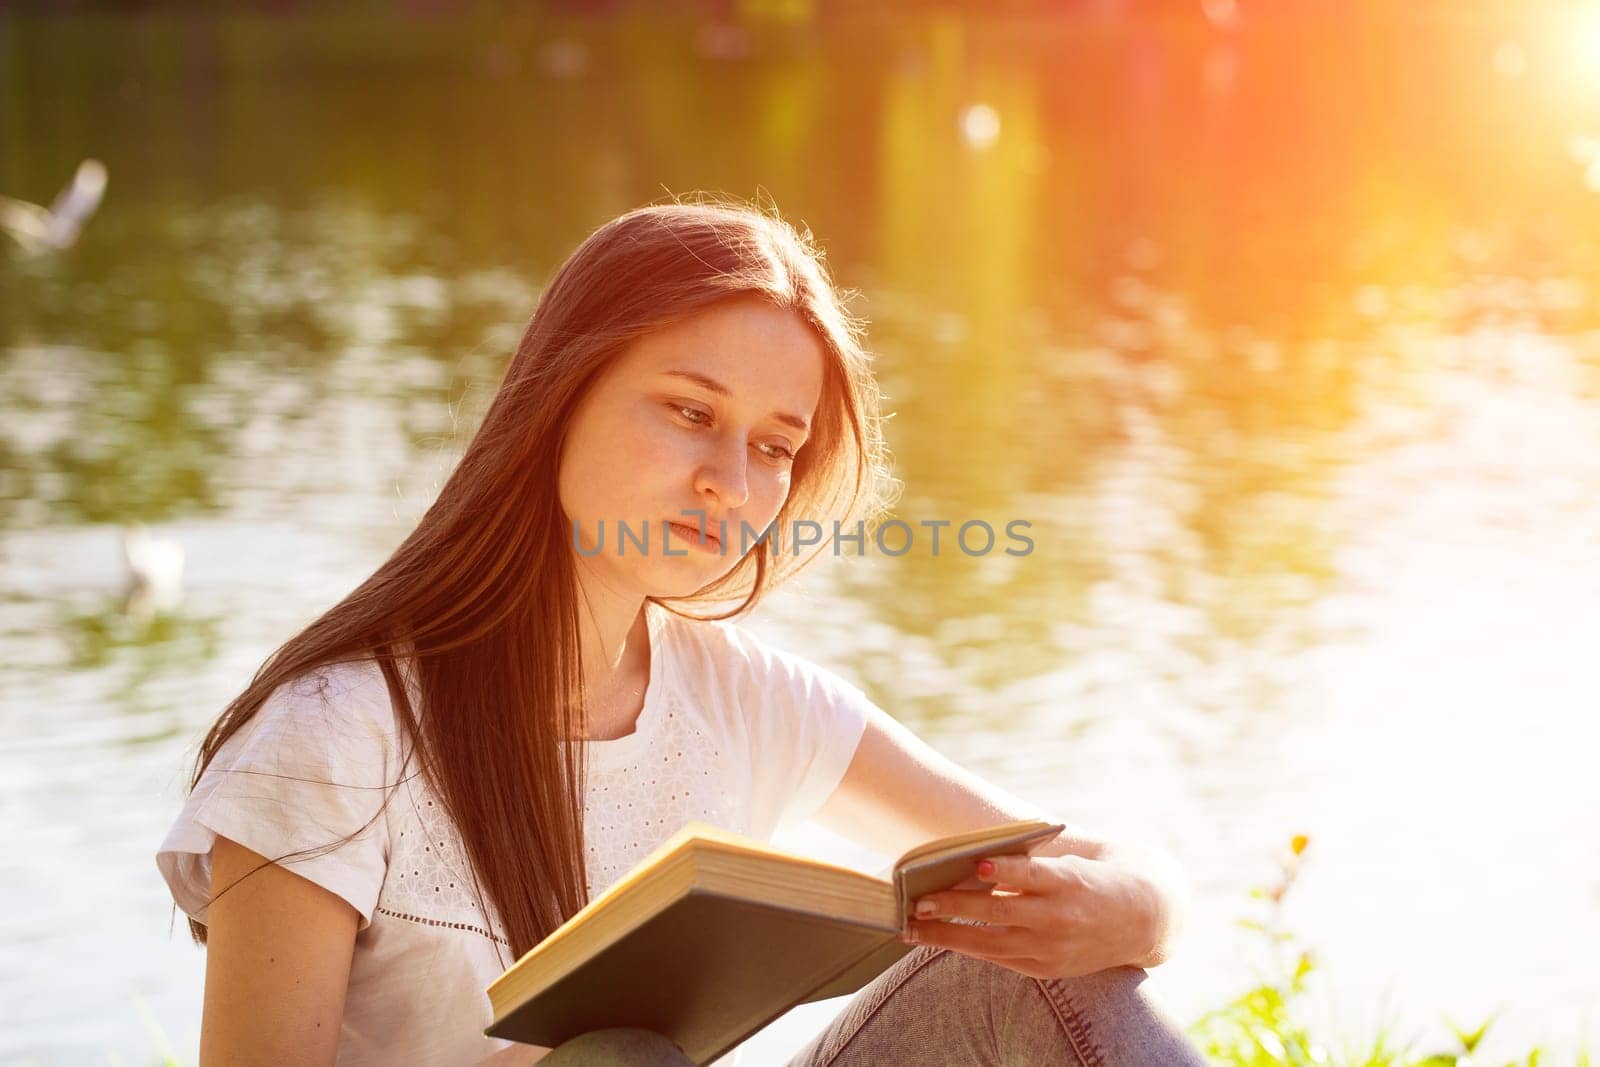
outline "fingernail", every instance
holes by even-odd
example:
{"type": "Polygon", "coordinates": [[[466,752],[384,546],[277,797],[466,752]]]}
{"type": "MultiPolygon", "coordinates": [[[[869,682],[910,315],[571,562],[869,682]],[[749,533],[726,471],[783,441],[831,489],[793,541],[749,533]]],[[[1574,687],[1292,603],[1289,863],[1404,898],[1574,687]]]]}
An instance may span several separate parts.
{"type": "Polygon", "coordinates": [[[934,902],[927,900],[919,900],[915,906],[915,914],[919,917],[930,917],[935,914],[936,908],[934,902]]]}
{"type": "Polygon", "coordinates": [[[995,865],[990,861],[984,860],[977,863],[977,870],[979,875],[986,878],[994,876],[995,870],[995,865]]]}

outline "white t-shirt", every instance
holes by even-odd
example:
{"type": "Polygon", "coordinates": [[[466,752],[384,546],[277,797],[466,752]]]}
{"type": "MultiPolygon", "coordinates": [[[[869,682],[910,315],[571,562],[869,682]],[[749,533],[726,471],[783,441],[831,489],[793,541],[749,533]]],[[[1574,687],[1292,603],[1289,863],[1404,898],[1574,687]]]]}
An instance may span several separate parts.
{"type": "MultiPolygon", "coordinates": [[[[338,1050],[338,1064],[471,1064],[511,1044],[482,1034],[493,1019],[485,989],[513,961],[502,925],[474,902],[464,845],[412,759],[390,805],[382,806],[387,787],[401,777],[402,731],[380,670],[370,662],[335,666],[276,690],[251,720],[223,745],[182,808],[155,858],[178,906],[196,921],[206,922],[213,842],[221,834],[269,858],[328,844],[366,826],[351,842],[324,854],[285,862],[286,868],[345,898],[360,914],[338,1050]]],[[[685,621],[647,602],[651,661],[648,687],[635,732],[619,739],[583,742],[588,762],[585,825],[589,892],[597,895],[689,820],[699,820],[763,840],[810,817],[838,786],[863,732],[871,701],[837,674],[769,645],[734,623],[685,621]]]]}

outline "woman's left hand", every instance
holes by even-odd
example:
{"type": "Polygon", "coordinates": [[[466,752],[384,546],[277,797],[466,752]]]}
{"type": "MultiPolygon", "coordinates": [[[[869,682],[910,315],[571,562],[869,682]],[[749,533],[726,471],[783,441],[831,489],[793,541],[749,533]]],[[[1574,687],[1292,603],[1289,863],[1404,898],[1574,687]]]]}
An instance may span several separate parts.
{"type": "Polygon", "coordinates": [[[1161,892],[1142,869],[1117,859],[1091,859],[1076,855],[1036,856],[996,856],[979,862],[976,877],[961,885],[988,883],[988,887],[949,889],[919,897],[906,942],[948,948],[1036,978],[1071,978],[1149,958],[1160,937],[1161,892]],[[948,919],[979,920],[990,925],[978,926],[941,921],[948,919]],[[924,917],[923,904],[930,904],[933,910],[924,917]]]}

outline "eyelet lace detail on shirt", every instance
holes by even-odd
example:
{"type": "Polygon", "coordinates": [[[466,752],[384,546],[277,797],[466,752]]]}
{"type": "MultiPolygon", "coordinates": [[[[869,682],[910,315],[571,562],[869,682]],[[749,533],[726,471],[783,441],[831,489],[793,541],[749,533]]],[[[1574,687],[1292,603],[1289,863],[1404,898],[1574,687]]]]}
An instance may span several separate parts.
{"type": "Polygon", "coordinates": [[[461,922],[439,920],[399,912],[381,907],[374,909],[380,913],[397,919],[431,926],[452,928],[476,933],[509,947],[509,941],[505,938],[492,933],[484,928],[461,922]]]}
{"type": "Polygon", "coordinates": [[[726,755],[713,738],[711,728],[669,694],[661,710],[657,734],[643,751],[628,762],[590,770],[585,808],[586,867],[591,898],[615,882],[688,821],[699,820],[739,832],[747,832],[747,817],[724,773],[726,755]]]}
{"type": "Polygon", "coordinates": [[[394,830],[394,850],[389,860],[389,873],[382,891],[382,902],[397,911],[412,914],[445,914],[462,919],[479,913],[464,848],[458,832],[440,800],[420,774],[407,783],[408,803],[398,803],[400,818],[394,830]]]}
{"type": "MultiPolygon", "coordinates": [[[[725,754],[712,736],[712,728],[670,696],[661,710],[661,722],[649,745],[632,760],[590,771],[584,808],[587,887],[591,899],[613,884],[686,822],[697,820],[748,833],[747,817],[724,771],[725,754]]],[[[405,800],[395,805],[394,845],[377,910],[385,915],[431,925],[476,932],[508,945],[504,926],[496,919],[485,920],[485,908],[475,899],[465,852],[458,830],[427,782],[419,774],[408,783],[405,800]]]]}

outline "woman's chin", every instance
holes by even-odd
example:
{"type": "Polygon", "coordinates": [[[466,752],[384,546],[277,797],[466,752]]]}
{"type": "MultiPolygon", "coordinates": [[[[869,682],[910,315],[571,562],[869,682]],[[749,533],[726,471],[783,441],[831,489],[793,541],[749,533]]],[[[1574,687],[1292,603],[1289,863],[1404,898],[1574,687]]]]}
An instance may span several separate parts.
{"type": "Polygon", "coordinates": [[[696,554],[684,557],[663,557],[653,560],[648,575],[641,575],[641,584],[652,590],[652,595],[667,598],[678,598],[692,596],[727,574],[736,562],[713,555],[696,554]]]}

